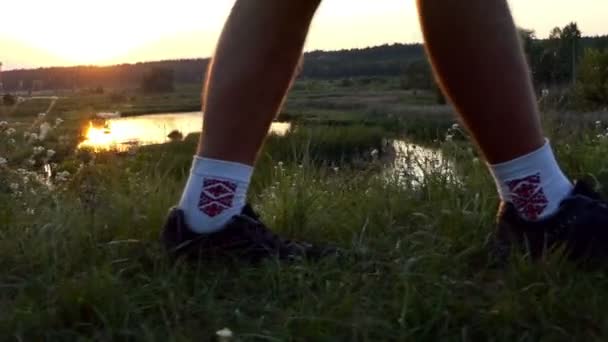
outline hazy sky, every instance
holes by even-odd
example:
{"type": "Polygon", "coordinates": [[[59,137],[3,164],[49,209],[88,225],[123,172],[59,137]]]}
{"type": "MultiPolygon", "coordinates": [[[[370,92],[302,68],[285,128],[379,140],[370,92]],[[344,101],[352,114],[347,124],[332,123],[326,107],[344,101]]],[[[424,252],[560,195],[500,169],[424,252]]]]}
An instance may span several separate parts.
{"type": "MultiPolygon", "coordinates": [[[[210,56],[224,21],[235,0],[105,0],[101,1],[81,0],[15,0],[2,2],[0,9],[2,16],[0,23],[0,61],[4,62],[4,69],[57,65],[90,64],[108,64],[160,59],[210,56]]],[[[397,42],[421,42],[421,35],[417,20],[414,0],[324,0],[314,22],[306,49],[335,49],[367,46],[397,42]]],[[[584,35],[608,34],[608,0],[509,0],[518,26],[535,29],[539,37],[546,37],[553,26],[563,26],[571,21],[577,21],[584,35]]]]}

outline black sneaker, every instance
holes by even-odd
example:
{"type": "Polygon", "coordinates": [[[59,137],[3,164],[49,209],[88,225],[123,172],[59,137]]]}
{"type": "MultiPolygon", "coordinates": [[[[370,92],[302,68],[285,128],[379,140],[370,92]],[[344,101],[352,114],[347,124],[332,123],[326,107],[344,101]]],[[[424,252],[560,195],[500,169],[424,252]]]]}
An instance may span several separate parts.
{"type": "Polygon", "coordinates": [[[227,223],[223,229],[215,233],[203,234],[194,233],[186,224],[183,211],[177,208],[171,208],[162,233],[161,240],[167,250],[172,257],[183,257],[193,259],[211,259],[219,257],[234,257],[254,262],[267,258],[277,258],[281,260],[289,260],[316,259],[338,253],[335,248],[313,246],[308,243],[283,239],[270,231],[260,220],[258,216],[249,205],[245,205],[240,215],[236,215],[227,223]]]}
{"type": "Polygon", "coordinates": [[[532,258],[538,258],[555,249],[562,249],[568,257],[575,260],[586,259],[596,259],[608,256],[608,203],[602,200],[599,194],[593,191],[589,186],[582,182],[578,182],[570,196],[563,200],[557,213],[547,219],[536,222],[529,222],[521,219],[513,205],[508,203],[502,203],[498,215],[497,238],[498,257],[506,259],[513,245],[525,248],[532,258]]]}

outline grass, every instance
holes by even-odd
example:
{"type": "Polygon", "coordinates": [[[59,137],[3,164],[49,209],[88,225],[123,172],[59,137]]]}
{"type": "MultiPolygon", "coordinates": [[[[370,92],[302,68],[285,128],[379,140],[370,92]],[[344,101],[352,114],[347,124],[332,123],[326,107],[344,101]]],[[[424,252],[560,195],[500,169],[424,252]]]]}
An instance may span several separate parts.
{"type": "MultiPolygon", "coordinates": [[[[250,199],[268,224],[282,234],[315,242],[335,244],[349,251],[344,259],[327,259],[317,263],[280,264],[272,260],[257,266],[228,261],[193,265],[169,263],[157,240],[167,209],[176,203],[186,178],[197,136],[192,135],[186,141],[142,148],[134,155],[66,153],[54,158],[58,170],[69,170],[72,177],[50,189],[31,179],[26,185],[17,178],[18,158],[28,158],[29,151],[0,169],[0,341],[63,340],[169,341],[216,340],[216,331],[228,327],[238,341],[603,341],[608,337],[608,322],[604,309],[608,304],[606,270],[580,270],[556,256],[535,264],[516,254],[505,270],[492,265],[486,242],[492,229],[497,200],[495,188],[482,163],[477,162],[471,145],[459,137],[450,142],[435,142],[453,122],[430,112],[427,122],[422,115],[398,121],[403,129],[422,132],[417,139],[435,145],[456,163],[458,182],[430,169],[420,185],[383,176],[384,161],[368,158],[371,150],[384,147],[383,140],[397,135],[371,120],[367,124],[326,126],[302,124],[286,137],[270,137],[251,186],[250,199]],[[9,186],[19,181],[19,197],[9,186]]],[[[605,130],[601,114],[559,114],[544,118],[564,168],[571,176],[592,178],[600,191],[608,181],[608,139],[603,137],[605,130]]],[[[57,136],[71,133],[75,123],[66,126],[57,136]]],[[[52,115],[71,116],[60,111],[52,115]]]]}

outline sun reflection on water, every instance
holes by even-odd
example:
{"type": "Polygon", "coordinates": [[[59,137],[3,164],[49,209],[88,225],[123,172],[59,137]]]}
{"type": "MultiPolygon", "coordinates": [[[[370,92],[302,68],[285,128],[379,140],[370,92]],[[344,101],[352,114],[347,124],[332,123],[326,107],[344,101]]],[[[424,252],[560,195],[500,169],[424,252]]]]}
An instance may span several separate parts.
{"type": "MultiPolygon", "coordinates": [[[[165,143],[178,138],[185,137],[192,133],[202,132],[202,115],[199,111],[194,113],[168,114],[159,114],[120,118],[106,120],[102,126],[90,122],[84,135],[86,139],[77,147],[91,149],[95,151],[105,151],[109,150],[126,151],[136,146],[165,143]]],[[[273,123],[269,133],[279,135],[285,135],[291,127],[291,123],[273,123]]]]}

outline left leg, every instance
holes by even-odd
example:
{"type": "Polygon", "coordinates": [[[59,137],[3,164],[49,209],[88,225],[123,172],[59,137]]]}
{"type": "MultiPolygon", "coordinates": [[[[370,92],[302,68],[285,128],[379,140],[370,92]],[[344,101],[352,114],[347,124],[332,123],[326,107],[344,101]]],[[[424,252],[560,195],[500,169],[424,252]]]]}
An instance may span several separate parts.
{"type": "Polygon", "coordinates": [[[580,184],[575,189],[559,168],[549,142],[544,139],[529,72],[506,0],[417,0],[428,53],[443,89],[449,97],[489,163],[503,202],[499,227],[529,241],[533,253],[541,253],[547,244],[564,243],[575,253],[588,249],[600,252],[608,243],[608,233],[604,233],[608,224],[608,207],[596,203],[597,196],[580,184]]]}

